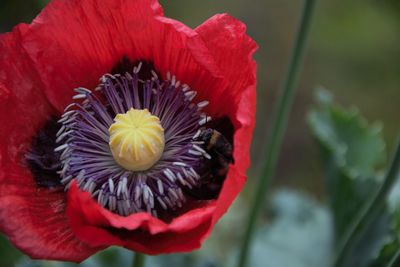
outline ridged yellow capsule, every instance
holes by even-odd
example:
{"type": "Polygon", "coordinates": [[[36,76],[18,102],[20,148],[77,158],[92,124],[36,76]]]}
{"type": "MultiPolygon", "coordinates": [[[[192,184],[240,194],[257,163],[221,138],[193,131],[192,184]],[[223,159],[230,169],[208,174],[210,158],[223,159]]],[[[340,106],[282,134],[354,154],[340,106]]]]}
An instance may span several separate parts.
{"type": "Polygon", "coordinates": [[[154,165],[161,157],[164,150],[165,144],[164,130],[158,117],[153,115],[146,109],[141,110],[132,108],[124,114],[119,114],[114,118],[114,122],[109,129],[110,138],[109,143],[113,156],[116,162],[127,170],[136,171],[143,171],[148,169],[154,165]]]}

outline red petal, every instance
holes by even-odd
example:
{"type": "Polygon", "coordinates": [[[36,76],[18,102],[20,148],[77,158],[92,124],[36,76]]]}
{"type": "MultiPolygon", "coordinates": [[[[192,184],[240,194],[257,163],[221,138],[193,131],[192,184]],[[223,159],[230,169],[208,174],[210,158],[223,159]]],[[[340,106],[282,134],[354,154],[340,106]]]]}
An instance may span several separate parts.
{"type": "Polygon", "coordinates": [[[208,88],[216,83],[218,74],[218,69],[203,42],[196,32],[178,21],[162,17],[162,9],[156,0],[101,0],[72,0],[66,1],[56,0],[51,2],[30,26],[31,30],[24,40],[24,46],[32,58],[45,84],[45,91],[51,103],[60,111],[70,103],[74,88],[81,86],[93,89],[98,83],[100,77],[111,70],[124,56],[128,56],[132,61],[143,59],[151,60],[154,64],[156,69],[164,76],[169,71],[184,82],[196,86],[201,81],[201,89],[208,88]]]}
{"type": "Polygon", "coordinates": [[[175,252],[190,251],[200,246],[201,242],[210,229],[212,213],[214,212],[214,205],[212,202],[205,207],[199,207],[188,212],[176,218],[170,223],[166,223],[154,217],[147,213],[138,213],[125,217],[117,215],[103,208],[91,197],[89,193],[80,191],[76,183],[73,183],[68,193],[69,199],[69,203],[67,211],[71,220],[71,224],[77,235],[80,239],[94,246],[105,245],[118,245],[127,247],[134,250],[149,254],[157,254],[171,252],[175,252]],[[119,232],[114,230],[119,228],[119,232]]]}
{"type": "Polygon", "coordinates": [[[223,101],[230,105],[224,105],[221,112],[228,115],[235,127],[234,140],[234,164],[230,169],[219,198],[217,202],[216,211],[213,217],[214,223],[223,215],[241,190],[246,179],[245,174],[250,162],[249,152],[252,135],[255,123],[256,93],[256,64],[253,59],[253,55],[257,48],[257,44],[246,34],[246,27],[243,23],[232,17],[226,14],[216,15],[197,28],[196,30],[203,39],[210,51],[227,83],[226,92],[223,101]]]}
{"type": "Polygon", "coordinates": [[[64,212],[66,202],[64,193],[42,188],[38,188],[30,172],[23,163],[24,152],[29,148],[31,139],[54,112],[41,91],[42,85],[35,71],[20,44],[27,27],[26,25],[20,25],[11,33],[0,36],[0,88],[0,222],[0,230],[6,234],[14,245],[29,255],[34,258],[41,258],[80,261],[92,254],[97,250],[88,247],[76,239],[70,228],[67,218],[64,212]]]}
{"type": "Polygon", "coordinates": [[[218,90],[223,93],[217,100],[222,100],[230,105],[219,105],[216,113],[221,116],[227,115],[234,125],[235,130],[234,137],[234,165],[231,166],[225,182],[217,202],[216,211],[213,216],[214,223],[223,215],[241,190],[246,180],[246,171],[250,163],[250,145],[255,122],[256,94],[256,64],[253,59],[253,55],[257,48],[257,44],[246,34],[246,26],[241,22],[226,14],[214,16],[196,29],[208,47],[225,80],[223,86],[218,90]]]}

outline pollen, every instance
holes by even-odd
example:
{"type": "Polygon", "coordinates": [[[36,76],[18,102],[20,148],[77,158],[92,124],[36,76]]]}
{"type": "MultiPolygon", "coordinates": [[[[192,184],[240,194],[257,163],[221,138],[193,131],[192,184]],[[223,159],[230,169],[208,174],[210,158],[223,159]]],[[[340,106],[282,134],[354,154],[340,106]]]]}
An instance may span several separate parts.
{"type": "Polygon", "coordinates": [[[164,130],[158,117],[153,115],[146,109],[136,109],[132,108],[123,114],[117,114],[112,125],[108,129],[110,136],[109,145],[113,156],[116,162],[124,168],[131,171],[145,171],[152,167],[161,157],[164,151],[165,143],[164,130]]]}

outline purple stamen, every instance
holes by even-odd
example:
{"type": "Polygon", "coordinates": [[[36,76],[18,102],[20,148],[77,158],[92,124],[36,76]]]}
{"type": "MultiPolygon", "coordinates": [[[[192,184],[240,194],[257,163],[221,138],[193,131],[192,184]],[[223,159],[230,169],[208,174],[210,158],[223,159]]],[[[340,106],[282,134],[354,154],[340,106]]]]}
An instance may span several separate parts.
{"type": "Polygon", "coordinates": [[[196,138],[201,134],[202,128],[211,118],[200,111],[207,105],[209,101],[192,102],[198,92],[192,90],[186,85],[180,85],[175,76],[167,75],[168,79],[164,81],[160,80],[155,72],[151,70],[152,76],[150,80],[140,80],[138,74],[142,65],[140,63],[131,73],[111,75],[107,74],[102,77],[95,93],[85,88],[77,88],[73,99],[83,102],[69,105],[59,121],[61,128],[57,133],[57,142],[59,146],[54,150],[61,155],[61,169],[59,173],[61,177],[61,183],[68,189],[72,180],[76,180],[80,188],[88,192],[104,207],[118,214],[125,216],[138,212],[148,212],[155,216],[167,210],[175,210],[181,207],[186,200],[185,192],[199,185],[199,181],[202,162],[210,157],[196,138]],[[165,140],[165,148],[160,160],[147,171],[130,171],[125,169],[115,161],[109,146],[110,137],[108,130],[117,114],[126,113],[130,108],[139,109],[148,109],[151,114],[158,117],[164,130],[165,140]]]}

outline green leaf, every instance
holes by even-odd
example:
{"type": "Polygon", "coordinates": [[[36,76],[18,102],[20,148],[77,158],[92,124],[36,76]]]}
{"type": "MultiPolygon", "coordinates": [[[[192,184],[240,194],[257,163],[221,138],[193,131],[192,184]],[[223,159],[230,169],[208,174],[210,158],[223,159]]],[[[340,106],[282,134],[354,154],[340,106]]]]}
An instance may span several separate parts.
{"type": "Polygon", "coordinates": [[[332,104],[332,98],[327,91],[319,91],[317,98],[320,104],[319,108],[312,111],[309,116],[309,122],[314,135],[320,144],[329,160],[334,160],[334,164],[349,176],[355,178],[370,178],[376,174],[376,168],[385,162],[386,156],[385,147],[385,143],[382,136],[382,128],[380,124],[369,125],[365,119],[359,113],[357,109],[353,108],[349,110],[345,110],[332,104]]]}
{"type": "Polygon", "coordinates": [[[330,196],[335,217],[335,226],[339,239],[348,226],[348,224],[370,195],[379,183],[379,177],[376,172],[376,168],[385,161],[385,144],[381,132],[381,127],[376,124],[370,126],[362,116],[355,109],[349,110],[345,110],[332,104],[332,98],[327,91],[319,91],[317,96],[320,108],[312,110],[308,118],[313,134],[320,146],[322,153],[322,160],[325,168],[327,187],[330,196]]]}
{"type": "MultiPolygon", "coordinates": [[[[369,125],[355,108],[347,110],[333,104],[332,99],[328,91],[324,90],[318,92],[317,98],[320,105],[310,113],[308,119],[313,134],[321,149],[321,156],[326,176],[326,183],[334,216],[336,235],[337,240],[341,240],[354,219],[359,213],[367,200],[371,198],[375,191],[379,187],[382,176],[378,170],[386,160],[385,144],[382,135],[382,127],[378,124],[369,125]]],[[[392,217],[385,209],[372,224],[368,226],[364,234],[352,249],[350,255],[343,266],[368,266],[377,256],[382,247],[390,237],[390,228],[392,217]]]]}

